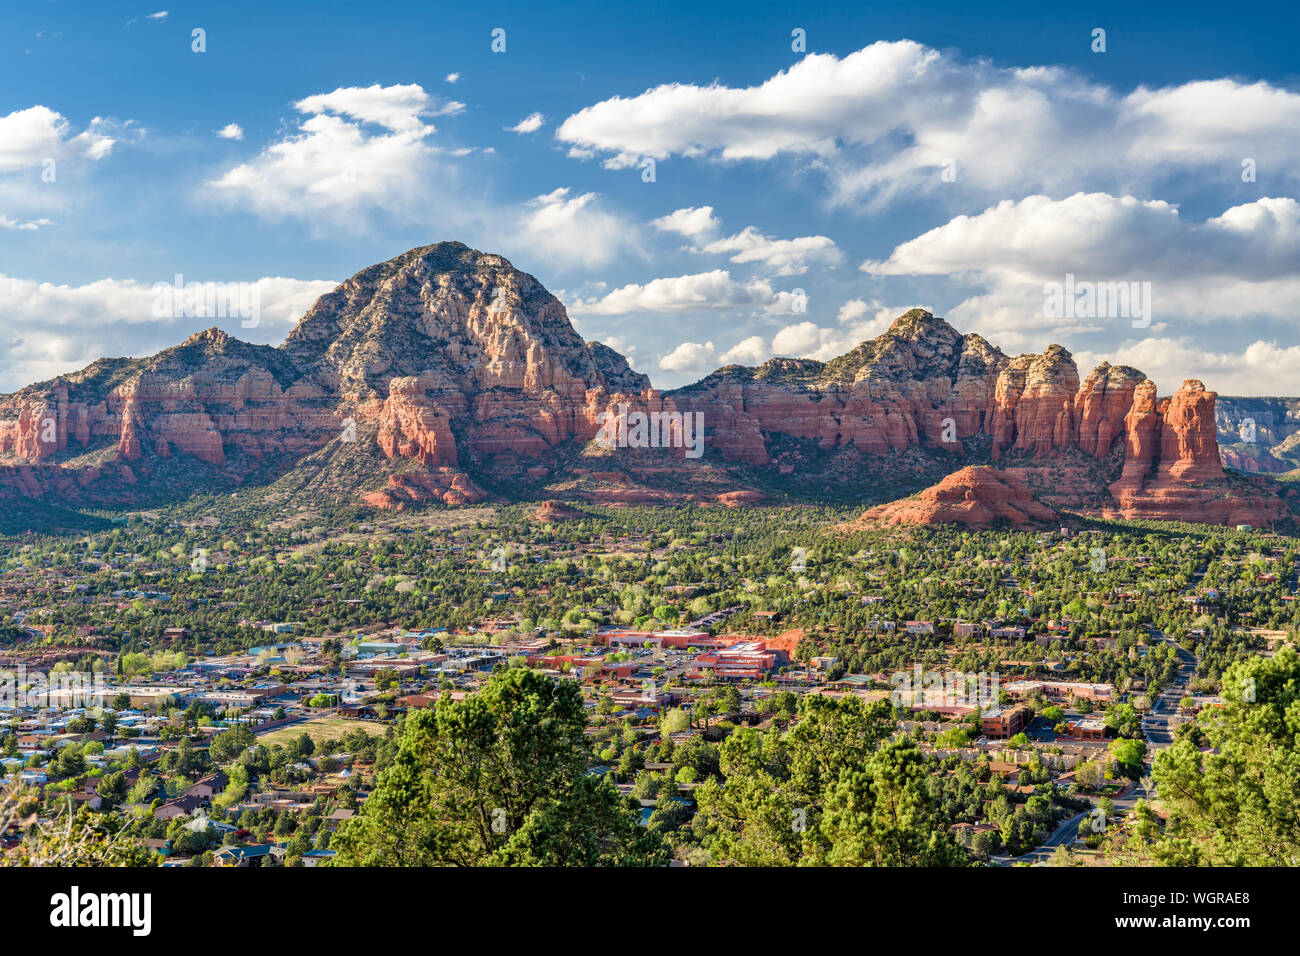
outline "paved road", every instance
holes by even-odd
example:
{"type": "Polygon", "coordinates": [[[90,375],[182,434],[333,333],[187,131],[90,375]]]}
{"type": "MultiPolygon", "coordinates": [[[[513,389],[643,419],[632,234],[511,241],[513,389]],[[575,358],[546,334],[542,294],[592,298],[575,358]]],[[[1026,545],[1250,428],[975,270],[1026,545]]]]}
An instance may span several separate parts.
{"type": "Polygon", "coordinates": [[[1170,643],[1175,647],[1180,663],[1174,681],[1164,689],[1153,703],[1150,712],[1142,718],[1142,727],[1152,752],[1173,744],[1173,732],[1178,722],[1174,720],[1180,699],[1186,695],[1198,661],[1191,652],[1175,643],[1163,632],[1153,627],[1147,627],[1152,638],[1170,643]]]}
{"type": "MultiPolygon", "coordinates": [[[[1159,629],[1148,626],[1147,630],[1153,639],[1173,643],[1180,662],[1175,678],[1157,697],[1149,713],[1142,717],[1142,730],[1148,741],[1148,766],[1155,752],[1172,744],[1178,702],[1186,693],[1196,668],[1197,659],[1190,651],[1178,645],[1159,629]]],[[[992,861],[1001,865],[1024,863],[1032,865],[1045,865],[1058,845],[1071,846],[1079,837],[1079,828],[1092,811],[1085,811],[1068,818],[1036,849],[1018,857],[1001,855],[992,857],[992,861]]],[[[1154,792],[1149,776],[1145,776],[1111,800],[1117,813],[1131,811],[1139,799],[1150,798],[1154,792]]],[[[1088,797],[1095,805],[1098,800],[1088,797]]]]}

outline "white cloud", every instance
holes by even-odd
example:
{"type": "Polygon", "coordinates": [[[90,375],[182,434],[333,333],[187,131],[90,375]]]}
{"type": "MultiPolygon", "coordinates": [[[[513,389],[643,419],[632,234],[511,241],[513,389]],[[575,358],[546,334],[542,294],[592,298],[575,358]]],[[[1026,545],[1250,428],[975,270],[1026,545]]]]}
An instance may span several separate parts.
{"type": "Polygon", "coordinates": [[[833,266],[842,260],[842,256],[834,241],[824,236],[813,236],[782,240],[762,235],[755,227],[750,226],[733,236],[716,240],[705,245],[701,251],[711,254],[735,253],[730,256],[732,262],[741,263],[759,262],[779,276],[802,274],[814,263],[833,266]]]}
{"type": "Polygon", "coordinates": [[[689,238],[696,239],[716,232],[722,222],[714,216],[712,206],[680,208],[665,216],[653,220],[652,224],[661,231],[674,232],[689,238]]]}
{"type": "Polygon", "coordinates": [[[844,354],[863,342],[874,338],[886,331],[895,319],[911,307],[886,307],[877,301],[869,302],[853,298],[842,305],[837,314],[838,327],[823,327],[810,320],[803,320],[783,327],[769,340],[757,335],[749,336],[719,357],[719,362],[756,366],[774,356],[805,358],[826,361],[844,354]]]}
{"type": "Polygon", "coordinates": [[[241,126],[235,123],[230,123],[215,133],[219,138],[231,140],[243,140],[244,131],[241,126]]]}
{"type": "Polygon", "coordinates": [[[766,341],[760,336],[754,335],[744,339],[718,357],[720,364],[725,365],[735,364],[753,366],[760,364],[772,355],[771,350],[766,341]]]}
{"type": "Polygon", "coordinates": [[[1128,320],[1101,317],[1085,325],[1045,316],[1044,285],[1074,275],[1079,282],[1151,282],[1152,313],[1159,322],[1260,317],[1293,318],[1300,291],[1300,204],[1289,198],[1266,198],[1227,209],[1223,214],[1200,223],[1183,220],[1177,207],[1161,201],[1079,193],[1060,201],[1036,195],[1018,201],[1006,200],[974,216],[960,216],[896,247],[885,262],[865,261],[862,270],[879,275],[933,275],[965,277],[978,291],[949,312],[951,317],[993,334],[1010,331],[1044,334],[1105,328],[1132,328],[1128,320]]]}
{"type": "Polygon", "coordinates": [[[96,117],[85,130],[75,134],[69,121],[61,114],[42,105],[37,105],[27,109],[15,111],[0,117],[0,172],[16,170],[42,164],[48,159],[58,160],[79,156],[94,160],[103,159],[111,150],[116,140],[105,132],[109,125],[102,118],[96,117]]]}
{"type": "Polygon", "coordinates": [[[894,319],[907,310],[878,308],[873,317],[863,321],[859,315],[849,319],[844,318],[845,306],[840,309],[840,327],[821,327],[810,321],[805,321],[786,326],[773,337],[770,354],[827,361],[844,354],[863,342],[874,338],[886,331],[894,319]]]}
{"type": "Polygon", "coordinates": [[[293,105],[305,116],[297,131],[266,147],[257,158],[234,167],[207,184],[220,198],[247,205],[256,213],[270,219],[293,217],[330,220],[336,226],[359,228],[365,224],[365,213],[380,210],[409,219],[428,218],[436,201],[445,201],[444,219],[462,209],[448,198],[456,170],[434,161],[438,151],[428,140],[436,128],[424,118],[458,112],[464,104],[436,100],[414,84],[388,87],[344,88],[304,98],[293,105]],[[445,188],[442,193],[433,191],[433,182],[445,188]]]}
{"type": "Polygon", "coordinates": [[[853,299],[845,302],[838,311],[836,320],[842,323],[846,322],[850,322],[860,318],[868,312],[871,307],[865,300],[859,299],[853,299]]]}
{"type": "Polygon", "coordinates": [[[446,75],[445,82],[452,84],[456,84],[460,79],[462,75],[458,72],[453,72],[446,75]]]}
{"type": "Polygon", "coordinates": [[[821,328],[811,321],[804,321],[784,327],[773,337],[772,350],[777,354],[792,356],[802,356],[814,353],[823,347],[825,337],[828,331],[821,328]]]}
{"type": "Polygon", "coordinates": [[[699,372],[707,369],[714,353],[714,346],[712,342],[701,343],[684,342],[660,359],[659,366],[661,370],[678,373],[699,372]]]}
{"type": "Polygon", "coordinates": [[[1239,352],[1218,352],[1206,349],[1186,339],[1161,337],[1136,340],[1102,353],[1079,351],[1074,354],[1080,369],[1090,369],[1104,361],[1133,365],[1156,382],[1161,394],[1172,394],[1185,378],[1200,378],[1208,387],[1222,395],[1255,396],[1295,394],[1294,383],[1300,379],[1300,346],[1282,347],[1275,342],[1256,340],[1239,352]]]}
{"type": "Polygon", "coordinates": [[[432,132],[433,128],[424,124],[423,117],[455,114],[464,110],[464,104],[456,101],[440,101],[426,93],[418,84],[397,85],[386,87],[375,84],[365,88],[357,87],[338,88],[329,93],[311,95],[293,104],[299,112],[311,114],[340,114],[364,123],[373,123],[397,132],[419,131],[432,132]]]}
{"type": "MultiPolygon", "coordinates": [[[[177,344],[192,332],[215,325],[246,341],[277,344],[319,296],[335,288],[336,281],[264,277],[251,283],[250,299],[259,305],[259,325],[245,330],[241,318],[154,318],[154,304],[159,295],[153,283],[107,278],[78,286],[60,285],[0,275],[0,314],[5,315],[6,345],[0,348],[0,391],[8,391],[80,368],[105,355],[146,355],[177,344]]],[[[186,281],[207,282],[204,277],[186,276],[186,281]]]]}
{"type": "Polygon", "coordinates": [[[778,276],[802,274],[813,264],[835,266],[842,260],[842,255],[833,240],[824,236],[811,236],[785,240],[767,236],[751,225],[737,234],[704,242],[707,238],[716,234],[721,226],[721,220],[715,216],[713,206],[680,208],[651,222],[660,231],[676,233],[694,240],[697,244],[691,247],[694,252],[712,255],[729,255],[731,261],[739,264],[761,263],[778,276]]]}
{"type": "Polygon", "coordinates": [[[169,15],[168,11],[165,10],[146,15],[146,19],[157,21],[165,21],[169,15]]]}
{"type": "Polygon", "coordinates": [[[984,60],[968,60],[907,40],[877,42],[842,58],[829,54],[811,54],[759,84],[745,87],[669,83],[633,96],[608,98],[567,117],[556,134],[578,156],[607,155],[606,165],[626,166],[646,157],[661,159],[676,156],[734,161],[788,158],[829,175],[836,199],[845,202],[865,196],[881,202],[897,195],[954,188],[939,175],[953,162],[963,199],[974,191],[1001,196],[1087,187],[1127,192],[1140,182],[1190,169],[1211,170],[1218,180],[1249,156],[1278,176],[1294,181],[1300,161],[1300,94],[1262,83],[1246,84],[1224,79],[1125,93],[1056,67],[1000,67],[984,60]]]}
{"type": "Polygon", "coordinates": [[[518,220],[518,237],[535,257],[563,266],[580,266],[593,267],[607,264],[626,252],[636,250],[636,227],[619,216],[604,210],[596,193],[587,193],[570,197],[570,188],[563,187],[530,200],[518,220]]]}
{"type": "Polygon", "coordinates": [[[534,112],[515,125],[510,127],[506,127],[507,131],[523,134],[535,132],[543,126],[545,122],[545,117],[539,112],[534,112]]]}
{"type": "Polygon", "coordinates": [[[757,310],[770,313],[791,311],[791,293],[774,290],[769,282],[759,279],[742,282],[733,279],[727,270],[714,270],[706,273],[659,278],[643,284],[630,284],[614,290],[597,300],[576,299],[568,308],[576,315],[623,315],[641,313],[684,313],[725,310],[757,310]]]}
{"type": "Polygon", "coordinates": [[[29,221],[20,221],[11,219],[0,213],[0,228],[18,231],[34,231],[40,228],[54,224],[51,220],[45,218],[29,221]]]}

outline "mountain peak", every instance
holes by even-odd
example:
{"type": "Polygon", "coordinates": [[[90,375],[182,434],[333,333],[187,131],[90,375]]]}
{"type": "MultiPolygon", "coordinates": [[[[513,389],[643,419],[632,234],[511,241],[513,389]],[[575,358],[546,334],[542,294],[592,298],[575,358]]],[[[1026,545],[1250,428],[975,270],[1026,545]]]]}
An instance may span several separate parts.
{"type": "Polygon", "coordinates": [[[227,348],[233,340],[229,334],[217,327],[211,327],[192,334],[181,343],[182,348],[197,345],[214,347],[221,349],[227,348]]]}
{"type": "Polygon", "coordinates": [[[412,249],[361,271],[318,300],[284,341],[283,351],[318,384],[361,397],[385,397],[394,379],[420,379],[422,388],[471,392],[494,388],[519,388],[532,392],[548,389],[577,394],[603,386],[630,387],[643,381],[622,361],[603,351],[595,353],[574,329],[563,305],[534,276],[517,270],[505,257],[476,250],[460,242],[442,242],[412,249]]]}
{"type": "Polygon", "coordinates": [[[889,330],[891,333],[914,327],[923,327],[933,324],[937,324],[950,327],[944,319],[937,319],[930,311],[920,308],[912,308],[901,314],[892,322],[889,330]]]}

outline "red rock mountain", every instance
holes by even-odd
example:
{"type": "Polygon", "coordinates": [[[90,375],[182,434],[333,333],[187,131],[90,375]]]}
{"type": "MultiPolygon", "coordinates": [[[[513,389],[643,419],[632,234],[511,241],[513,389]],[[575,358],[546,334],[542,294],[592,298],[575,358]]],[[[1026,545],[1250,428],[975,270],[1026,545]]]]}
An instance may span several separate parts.
{"type": "Polygon", "coordinates": [[[660,394],[613,349],[582,341],[557,298],[502,257],[442,242],[365,269],[317,301],[279,348],[246,344],[212,328],[152,357],[100,360],[87,368],[0,398],[0,491],[70,503],[129,506],[188,491],[289,482],[300,496],[324,487],[375,507],[392,508],[419,502],[472,503],[489,494],[578,497],[596,501],[709,500],[740,504],[802,477],[823,484],[893,473],[904,460],[944,472],[972,462],[997,462],[1009,475],[961,475],[941,493],[960,488],[988,508],[987,496],[1042,484],[1050,504],[1130,517],[1265,523],[1288,513],[1277,496],[1221,469],[1215,436],[1214,393],[1190,381],[1173,397],[1158,401],[1154,384],[1133,368],[1103,364],[1083,379],[1065,348],[1012,357],[920,309],[901,315],[886,333],[827,363],[776,358],[756,368],[725,367],[691,386],[660,394]],[[706,454],[696,460],[683,449],[609,449],[595,441],[603,414],[701,413],[706,454]],[[855,455],[847,476],[816,456],[855,455]]]}
{"type": "Polygon", "coordinates": [[[886,503],[870,509],[848,528],[876,525],[937,524],[954,523],[973,528],[987,528],[996,526],[1029,527],[1053,521],[1058,514],[1037,501],[1026,484],[1012,474],[989,467],[970,466],[960,469],[914,497],[886,503]]]}

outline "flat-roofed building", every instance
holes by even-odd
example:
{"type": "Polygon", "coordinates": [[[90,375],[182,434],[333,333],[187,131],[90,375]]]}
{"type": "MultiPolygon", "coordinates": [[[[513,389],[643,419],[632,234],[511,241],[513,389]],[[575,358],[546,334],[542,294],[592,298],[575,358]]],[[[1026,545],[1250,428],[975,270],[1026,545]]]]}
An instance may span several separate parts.
{"type": "Polygon", "coordinates": [[[1101,740],[1105,738],[1106,728],[1105,722],[1100,719],[1082,719],[1069,723],[1069,734],[1073,739],[1084,740],[1101,740]]]}
{"type": "Polygon", "coordinates": [[[1020,698],[1039,693],[1050,700],[1063,701],[1073,697],[1098,703],[1110,702],[1115,696],[1114,684],[1104,683],[1029,680],[1015,682],[1005,685],[1005,690],[1013,697],[1020,698]]]}
{"type": "Polygon", "coordinates": [[[998,707],[985,712],[981,716],[981,730],[984,736],[994,739],[1004,739],[1009,738],[1022,731],[1029,723],[1032,718],[1032,710],[1024,705],[1013,705],[1008,707],[998,707]]]}

